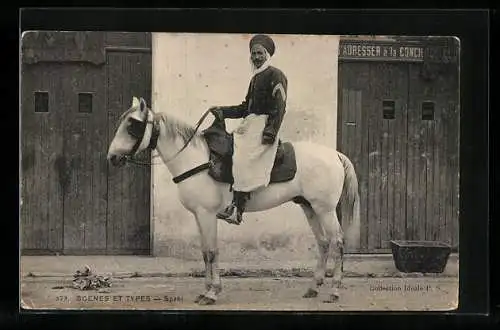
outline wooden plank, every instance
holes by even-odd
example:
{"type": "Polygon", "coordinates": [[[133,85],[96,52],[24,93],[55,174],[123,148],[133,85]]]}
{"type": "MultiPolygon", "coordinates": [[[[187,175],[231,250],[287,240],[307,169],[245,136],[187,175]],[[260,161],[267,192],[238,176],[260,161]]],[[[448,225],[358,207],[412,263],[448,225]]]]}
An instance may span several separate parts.
{"type": "Polygon", "coordinates": [[[458,133],[458,114],[456,111],[456,107],[446,104],[445,107],[448,113],[447,129],[448,133],[446,142],[447,148],[447,155],[448,159],[446,173],[449,187],[447,209],[447,232],[446,236],[449,243],[458,246],[459,232],[459,226],[458,217],[459,207],[458,202],[459,182],[459,162],[458,133]]]}
{"type": "Polygon", "coordinates": [[[339,80],[338,129],[337,133],[339,150],[348,156],[351,160],[355,168],[359,183],[361,220],[360,245],[357,251],[368,252],[368,226],[369,226],[367,214],[368,206],[368,182],[367,178],[368,170],[368,120],[366,117],[369,113],[371,102],[367,97],[369,72],[367,63],[354,63],[356,64],[339,65],[339,80]]]}
{"type": "MultiPolygon", "coordinates": [[[[417,234],[419,239],[425,240],[426,227],[427,223],[426,214],[427,199],[426,201],[427,193],[427,182],[426,178],[427,170],[427,148],[427,133],[426,124],[421,118],[421,109],[419,115],[420,119],[420,132],[419,149],[420,153],[419,162],[419,197],[419,206],[418,229],[417,234]]],[[[422,108],[420,103],[419,107],[422,108]]]]}
{"type": "Polygon", "coordinates": [[[418,230],[413,239],[440,240],[451,243],[452,225],[449,220],[453,211],[453,200],[459,188],[454,189],[454,178],[459,176],[457,171],[455,175],[449,174],[454,170],[451,170],[452,164],[458,154],[458,126],[450,116],[449,101],[457,95],[457,85],[445,74],[437,75],[434,80],[424,80],[419,77],[420,71],[418,66],[412,64],[412,86],[410,90],[412,99],[411,103],[413,107],[421,108],[422,102],[427,100],[435,103],[435,118],[430,121],[422,120],[420,110],[418,113],[419,119],[415,115],[412,127],[420,130],[419,145],[419,152],[422,156],[417,162],[419,169],[419,176],[418,181],[422,187],[416,197],[418,214],[417,218],[418,230]],[[421,120],[419,125],[414,124],[417,119],[421,120]]]}
{"type": "MultiPolygon", "coordinates": [[[[117,121],[119,117],[123,103],[122,98],[122,81],[120,78],[119,71],[122,70],[122,57],[107,53],[106,76],[106,101],[108,112],[108,146],[114,134],[114,132],[118,124],[117,121]]],[[[108,166],[108,197],[107,220],[107,249],[119,249],[121,240],[119,236],[121,232],[120,231],[122,216],[120,206],[122,202],[121,186],[119,186],[122,181],[122,170],[108,166]]]]}
{"type": "Polygon", "coordinates": [[[448,243],[451,243],[451,230],[452,232],[451,224],[449,221],[450,213],[451,195],[450,188],[452,184],[450,181],[449,173],[450,151],[449,140],[449,136],[453,133],[451,128],[449,124],[449,112],[445,107],[441,107],[443,115],[443,138],[441,142],[442,164],[440,168],[441,171],[440,176],[444,186],[442,191],[442,195],[439,201],[442,205],[443,219],[444,224],[443,233],[443,240],[448,243]]]}
{"type": "Polygon", "coordinates": [[[370,109],[369,120],[369,152],[369,191],[368,196],[369,200],[368,211],[369,226],[368,249],[370,250],[380,248],[380,180],[380,156],[381,152],[380,148],[379,139],[380,134],[379,131],[379,113],[375,98],[377,94],[378,82],[379,77],[376,69],[370,66],[370,78],[368,98],[374,104],[374,108],[370,109]]]}
{"type": "Polygon", "coordinates": [[[380,239],[379,248],[386,248],[388,245],[388,211],[389,190],[388,174],[389,143],[388,139],[389,131],[389,123],[390,119],[383,119],[383,99],[394,99],[394,95],[390,95],[395,91],[391,87],[391,82],[394,78],[394,68],[390,65],[380,64],[378,67],[378,71],[380,82],[380,86],[379,93],[374,101],[377,105],[377,116],[379,117],[380,127],[379,125],[380,135],[379,137],[381,146],[380,165],[380,188],[379,192],[380,196],[380,224],[379,231],[380,239]]]}
{"type": "Polygon", "coordinates": [[[435,89],[432,83],[423,81],[420,76],[420,65],[410,64],[409,104],[414,110],[414,115],[412,124],[418,134],[416,144],[417,148],[414,160],[415,172],[416,176],[415,181],[418,186],[417,193],[414,197],[415,208],[416,207],[413,220],[414,226],[414,239],[421,240],[426,240],[427,227],[431,227],[429,223],[429,195],[432,191],[432,180],[427,180],[430,173],[429,167],[430,165],[430,158],[429,141],[429,121],[422,120],[422,102],[435,99],[435,89]]]}
{"type": "Polygon", "coordinates": [[[23,195],[23,206],[21,210],[22,238],[22,250],[33,248],[44,250],[51,249],[58,250],[62,248],[62,202],[61,195],[58,189],[59,183],[54,171],[56,157],[62,146],[58,137],[58,109],[54,104],[54,100],[57,89],[52,88],[54,79],[53,71],[50,66],[42,65],[23,65],[22,74],[22,142],[23,165],[22,169],[23,195]],[[34,102],[34,91],[48,91],[48,113],[35,113],[34,102]]]}
{"type": "MultiPolygon", "coordinates": [[[[348,146],[346,155],[350,158],[354,166],[357,162],[358,157],[356,152],[359,148],[360,141],[356,139],[356,133],[357,129],[356,124],[356,114],[358,111],[357,107],[360,105],[359,97],[360,99],[360,92],[353,89],[349,89],[344,93],[343,98],[343,103],[345,106],[346,111],[344,114],[345,119],[343,123],[343,135],[346,142],[348,146]]],[[[341,214],[345,214],[346,210],[345,207],[341,210],[341,214]]]]}
{"type": "Polygon", "coordinates": [[[444,241],[445,239],[444,235],[445,231],[445,219],[443,213],[444,204],[440,201],[446,190],[446,187],[441,179],[442,178],[441,171],[441,167],[443,162],[442,143],[444,138],[443,133],[443,123],[444,121],[442,107],[436,107],[434,133],[433,175],[434,189],[433,195],[434,205],[432,214],[435,222],[434,234],[432,236],[431,240],[444,241]]]}
{"type": "MultiPolygon", "coordinates": [[[[338,133],[340,136],[338,150],[343,153],[348,157],[350,157],[352,147],[348,138],[348,132],[345,128],[346,124],[345,123],[349,110],[349,106],[348,102],[349,96],[349,89],[342,89],[339,98],[340,112],[343,113],[339,115],[339,119],[338,123],[340,128],[338,133]]],[[[338,208],[337,214],[342,227],[343,225],[343,220],[342,215],[344,211],[343,208],[338,208]]]]}
{"type": "Polygon", "coordinates": [[[66,158],[71,159],[70,166],[74,180],[74,193],[69,194],[66,203],[69,208],[66,214],[66,226],[77,242],[68,242],[66,253],[71,250],[95,250],[106,249],[106,172],[102,170],[103,155],[105,155],[107,147],[103,141],[102,131],[107,129],[106,120],[106,112],[103,106],[103,96],[101,96],[101,104],[95,97],[104,93],[101,70],[95,67],[87,65],[67,66],[67,75],[72,77],[71,86],[72,103],[71,107],[72,111],[68,113],[68,133],[71,143],[65,147],[66,158]],[[92,113],[79,113],[79,93],[92,93],[92,113]]]}
{"type": "Polygon", "coordinates": [[[400,94],[398,98],[398,104],[394,121],[393,141],[394,147],[394,173],[392,178],[393,184],[394,204],[393,219],[392,224],[391,239],[400,240],[406,239],[406,206],[407,184],[406,168],[407,164],[407,147],[408,139],[407,135],[408,117],[408,91],[409,69],[407,65],[399,67],[397,83],[399,87],[398,90],[400,94]]]}
{"type": "Polygon", "coordinates": [[[419,218],[419,198],[420,182],[419,169],[420,153],[419,149],[420,131],[418,123],[419,123],[419,110],[415,104],[414,99],[411,95],[411,85],[413,87],[415,78],[410,67],[409,84],[408,117],[408,144],[407,173],[407,218],[406,222],[407,232],[407,239],[414,240],[418,238],[418,224],[417,222],[419,218]]]}
{"type": "Polygon", "coordinates": [[[375,74],[380,80],[373,99],[374,104],[378,106],[377,113],[380,124],[376,126],[379,128],[378,137],[381,145],[380,166],[380,175],[375,177],[379,180],[373,183],[379,187],[380,203],[380,227],[378,228],[380,237],[380,248],[390,248],[389,242],[397,236],[404,236],[404,218],[400,214],[396,219],[396,214],[401,211],[401,208],[405,201],[401,194],[406,192],[406,178],[400,176],[405,173],[401,170],[401,159],[406,157],[399,149],[396,144],[399,142],[406,143],[406,120],[401,122],[402,118],[406,118],[406,114],[400,114],[404,110],[407,102],[408,88],[408,77],[406,65],[385,63],[376,66],[375,74]],[[394,119],[384,119],[383,112],[383,104],[384,100],[394,102],[394,119]],[[396,228],[400,229],[398,234],[396,234],[396,228]],[[399,132],[402,126],[404,132],[399,132]],[[396,208],[396,198],[398,207],[396,208]],[[401,223],[396,224],[397,220],[401,223]]]}
{"type": "Polygon", "coordinates": [[[450,136],[452,139],[453,151],[450,173],[453,179],[452,189],[453,193],[452,198],[452,209],[450,221],[452,225],[452,233],[450,242],[454,248],[458,248],[460,235],[459,234],[460,230],[459,221],[459,171],[460,170],[459,165],[460,156],[459,149],[459,119],[460,121],[459,112],[459,107],[455,104],[458,103],[459,96],[456,93],[449,103],[451,119],[450,124],[453,128],[453,132],[450,136]]]}
{"type": "Polygon", "coordinates": [[[446,241],[458,249],[459,231],[459,138],[459,116],[458,105],[459,101],[458,78],[458,66],[449,70],[447,75],[440,75],[438,80],[439,86],[440,105],[446,112],[446,120],[447,132],[445,145],[447,149],[446,153],[447,161],[446,173],[448,184],[448,191],[449,199],[446,205],[447,211],[446,222],[447,226],[446,241]]]}
{"type": "Polygon", "coordinates": [[[41,211],[37,220],[38,224],[38,233],[37,238],[39,241],[37,246],[47,249],[49,248],[49,235],[50,231],[49,214],[51,207],[52,196],[46,192],[50,192],[50,176],[49,157],[48,157],[50,146],[50,121],[49,116],[40,116],[39,120],[40,128],[40,137],[39,135],[40,142],[39,146],[40,150],[40,165],[44,167],[39,169],[40,176],[38,178],[38,183],[40,187],[46,193],[39,196],[41,211]]]}
{"type": "Polygon", "coordinates": [[[63,130],[65,118],[64,110],[58,107],[58,99],[61,91],[59,87],[60,81],[57,69],[58,66],[54,64],[45,64],[41,67],[45,71],[41,76],[50,81],[49,85],[56,89],[51,89],[52,99],[49,98],[50,128],[50,135],[52,138],[52,143],[50,147],[51,155],[50,160],[47,167],[50,179],[50,213],[49,220],[51,233],[49,236],[49,250],[56,250],[62,252],[63,248],[64,218],[64,195],[63,186],[59,171],[59,160],[63,155],[64,137],[63,130]]]}
{"type": "Polygon", "coordinates": [[[419,135],[417,143],[418,147],[417,156],[415,157],[416,163],[416,172],[417,176],[416,180],[418,187],[416,198],[416,218],[414,218],[415,228],[415,238],[418,240],[425,240],[426,212],[426,142],[427,138],[425,124],[422,120],[422,108],[421,110],[422,95],[416,95],[420,83],[417,71],[415,67],[410,65],[410,67],[415,69],[410,75],[411,82],[409,95],[410,95],[409,103],[414,107],[416,113],[415,115],[413,124],[419,135]]]}
{"type": "Polygon", "coordinates": [[[107,221],[107,150],[108,146],[107,141],[108,132],[107,121],[107,110],[105,107],[105,70],[98,70],[93,73],[93,78],[91,88],[93,92],[93,112],[91,116],[92,134],[93,138],[91,147],[91,157],[88,159],[91,170],[93,181],[91,186],[93,190],[92,194],[93,198],[92,203],[92,219],[93,224],[87,245],[94,249],[107,249],[107,243],[106,239],[107,221]]]}
{"type": "Polygon", "coordinates": [[[434,167],[435,160],[434,156],[436,148],[438,148],[435,138],[436,132],[436,123],[438,119],[437,113],[439,108],[439,104],[434,104],[434,118],[431,120],[424,120],[422,112],[422,103],[428,100],[437,100],[436,89],[433,84],[426,85],[421,79],[418,87],[419,103],[422,128],[424,132],[423,144],[424,148],[422,159],[424,163],[425,179],[425,204],[423,208],[425,211],[425,221],[420,233],[421,240],[435,240],[439,232],[439,219],[434,216],[434,209],[439,202],[439,196],[435,196],[438,188],[434,179],[434,167]]]}
{"type": "MultiPolygon", "coordinates": [[[[129,249],[135,249],[140,250],[149,249],[150,227],[150,168],[141,166],[129,165],[122,168],[109,168],[108,185],[108,249],[112,250],[129,249]]],[[[133,96],[143,96],[149,104],[151,96],[151,55],[138,53],[107,52],[107,107],[109,111],[109,137],[108,146],[113,137],[118,118],[129,106],[133,96]]],[[[150,152],[144,152],[140,159],[145,160],[150,159],[150,152]]]]}
{"type": "Polygon", "coordinates": [[[424,121],[424,126],[426,138],[425,153],[425,178],[426,182],[425,197],[425,207],[426,213],[425,217],[426,221],[423,236],[425,240],[434,240],[435,234],[438,230],[436,223],[438,221],[434,217],[434,186],[433,173],[434,165],[433,167],[434,159],[434,128],[435,118],[434,120],[424,121]]]}
{"type": "Polygon", "coordinates": [[[41,122],[40,118],[36,118],[36,125],[33,132],[34,138],[35,161],[34,164],[35,167],[34,172],[34,183],[33,187],[34,197],[34,207],[31,220],[32,240],[32,247],[40,249],[46,248],[40,242],[40,237],[42,234],[40,231],[40,219],[41,219],[44,207],[43,199],[44,195],[44,190],[43,183],[40,179],[44,174],[45,165],[41,158],[41,148],[40,144],[42,139],[41,134],[41,122]]]}
{"type": "Polygon", "coordinates": [[[48,221],[48,227],[49,231],[48,240],[48,250],[62,251],[63,247],[63,195],[57,171],[57,160],[62,151],[63,141],[63,136],[61,131],[63,114],[55,108],[52,108],[49,119],[49,128],[47,133],[47,137],[48,144],[46,152],[47,152],[48,189],[49,208],[48,221]]]}
{"type": "Polygon", "coordinates": [[[70,250],[85,249],[85,233],[88,217],[86,204],[84,200],[88,193],[85,189],[84,182],[80,182],[84,168],[83,162],[85,155],[83,155],[86,138],[82,131],[82,122],[75,116],[74,112],[78,111],[78,107],[77,96],[72,84],[77,82],[73,80],[73,74],[79,75],[76,70],[71,70],[70,65],[66,65],[60,69],[61,83],[60,87],[62,92],[59,102],[60,107],[67,110],[65,113],[65,124],[64,131],[65,141],[64,148],[65,172],[68,178],[64,201],[64,249],[66,254],[70,250]]]}
{"type": "MultiPolygon", "coordinates": [[[[363,101],[362,94],[362,90],[357,90],[355,94],[355,114],[354,119],[355,125],[354,130],[354,134],[353,138],[356,143],[355,154],[353,164],[357,175],[361,172],[362,168],[361,160],[363,157],[362,150],[363,138],[361,130],[362,123],[363,119],[362,108],[363,101]]],[[[359,241],[355,243],[358,251],[359,251],[361,247],[361,235],[359,241]]],[[[359,186],[360,199],[362,197],[361,190],[359,186]]],[[[364,214],[360,209],[360,217],[364,214]]],[[[359,176],[358,178],[358,186],[359,184],[359,176]]]]}
{"type": "Polygon", "coordinates": [[[396,124],[396,117],[400,117],[400,110],[402,102],[402,95],[406,94],[405,84],[401,77],[403,68],[406,66],[402,64],[395,64],[390,66],[392,69],[391,71],[392,77],[385,92],[388,98],[392,92],[395,104],[394,105],[394,119],[386,119],[385,137],[386,145],[386,166],[385,170],[387,178],[386,225],[383,240],[382,248],[390,248],[390,241],[394,236],[394,227],[395,217],[394,219],[395,196],[400,191],[395,191],[396,183],[399,178],[395,178],[395,138],[397,125],[396,124]]]}
{"type": "Polygon", "coordinates": [[[368,215],[369,197],[368,193],[369,189],[368,171],[369,165],[369,116],[371,105],[371,101],[369,97],[369,80],[370,74],[369,69],[369,65],[365,63],[357,63],[358,70],[357,75],[359,83],[359,88],[362,92],[362,103],[360,111],[361,118],[359,128],[361,134],[360,141],[361,139],[360,158],[357,171],[360,187],[360,197],[361,203],[360,207],[361,221],[361,243],[362,251],[369,252],[368,248],[369,220],[368,215]]]}
{"type": "Polygon", "coordinates": [[[354,88],[360,92],[359,96],[361,104],[357,106],[356,126],[356,145],[353,145],[353,149],[359,153],[354,163],[358,176],[360,196],[360,215],[361,219],[360,246],[360,250],[368,252],[369,221],[368,214],[368,153],[368,118],[371,106],[371,101],[369,97],[369,80],[370,74],[369,69],[369,65],[365,63],[357,63],[350,66],[353,68],[352,76],[354,88]]]}
{"type": "Polygon", "coordinates": [[[22,61],[29,64],[40,63],[84,62],[90,63],[96,65],[104,64],[104,33],[96,31],[31,31],[23,35],[21,44],[22,52],[22,61]]]}
{"type": "Polygon", "coordinates": [[[34,205],[34,198],[36,198],[36,193],[34,183],[35,173],[35,148],[34,137],[36,133],[35,129],[36,123],[34,111],[34,102],[33,91],[36,87],[33,70],[25,65],[22,65],[22,84],[21,89],[22,93],[21,97],[22,117],[21,123],[22,125],[21,144],[22,164],[21,183],[22,183],[21,192],[22,203],[20,215],[21,215],[21,223],[20,227],[21,235],[21,246],[23,250],[35,247],[32,242],[33,232],[32,224],[33,218],[33,213],[36,209],[34,205]]]}
{"type": "Polygon", "coordinates": [[[105,37],[104,42],[106,47],[126,47],[143,48],[147,48],[151,49],[152,43],[152,34],[148,32],[122,32],[110,31],[105,33],[105,37]]]}

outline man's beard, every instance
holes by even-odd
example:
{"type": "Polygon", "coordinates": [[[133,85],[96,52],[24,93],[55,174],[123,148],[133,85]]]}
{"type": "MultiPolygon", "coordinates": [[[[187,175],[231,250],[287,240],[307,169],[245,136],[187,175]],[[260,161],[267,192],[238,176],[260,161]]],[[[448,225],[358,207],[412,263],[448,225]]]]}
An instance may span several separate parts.
{"type": "Polygon", "coordinates": [[[259,67],[257,67],[251,57],[249,57],[249,61],[252,75],[255,74],[256,71],[260,69],[264,66],[270,62],[270,55],[269,55],[266,50],[266,58],[261,64],[259,67]]]}

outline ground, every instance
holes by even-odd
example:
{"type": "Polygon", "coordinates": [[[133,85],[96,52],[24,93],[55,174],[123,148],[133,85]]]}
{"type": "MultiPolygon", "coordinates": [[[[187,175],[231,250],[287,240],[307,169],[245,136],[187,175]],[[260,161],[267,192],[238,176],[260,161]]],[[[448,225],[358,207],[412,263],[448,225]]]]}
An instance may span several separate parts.
{"type": "MultiPolygon", "coordinates": [[[[391,256],[347,256],[344,264],[345,275],[339,301],[330,305],[322,302],[327,292],[317,298],[311,299],[302,298],[310,283],[314,261],[263,262],[252,264],[245,262],[221,262],[220,267],[222,276],[223,290],[215,306],[197,306],[193,300],[204,290],[203,265],[201,261],[189,261],[167,258],[128,256],[84,256],[80,257],[64,256],[21,256],[21,297],[24,308],[147,309],[198,309],[307,310],[311,311],[320,310],[452,310],[458,306],[458,255],[450,256],[445,271],[439,274],[402,273],[397,270],[391,256]],[[98,275],[110,276],[112,285],[108,292],[84,291],[71,288],[72,274],[86,264],[98,275]]],[[[330,272],[326,285],[331,283],[330,272]]]]}
{"type": "Polygon", "coordinates": [[[233,309],[282,310],[330,310],[334,311],[351,310],[448,310],[455,309],[458,301],[458,279],[451,278],[345,278],[340,300],[336,303],[323,303],[324,294],[310,300],[301,297],[310,283],[308,278],[223,278],[224,289],[216,305],[212,306],[199,306],[193,302],[195,298],[203,289],[203,278],[148,277],[150,278],[139,278],[115,279],[110,292],[102,293],[95,291],[81,291],[70,288],[60,288],[71,284],[71,279],[51,278],[33,278],[22,282],[22,301],[28,306],[39,308],[74,308],[121,309],[125,308],[140,309],[218,309],[229,310],[233,309]]]}

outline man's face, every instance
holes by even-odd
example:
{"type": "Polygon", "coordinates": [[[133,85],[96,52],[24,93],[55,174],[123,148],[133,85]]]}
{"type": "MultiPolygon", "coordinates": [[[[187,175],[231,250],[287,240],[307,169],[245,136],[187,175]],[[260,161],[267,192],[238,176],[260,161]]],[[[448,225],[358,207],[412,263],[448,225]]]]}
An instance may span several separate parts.
{"type": "Polygon", "coordinates": [[[258,44],[251,48],[251,59],[256,68],[260,68],[265,61],[266,59],[265,49],[260,45],[258,44]]]}

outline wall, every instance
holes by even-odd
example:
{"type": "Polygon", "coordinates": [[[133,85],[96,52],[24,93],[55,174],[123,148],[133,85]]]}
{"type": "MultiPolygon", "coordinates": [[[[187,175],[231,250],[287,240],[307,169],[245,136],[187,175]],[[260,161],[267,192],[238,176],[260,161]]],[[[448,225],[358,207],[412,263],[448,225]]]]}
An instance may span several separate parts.
{"type": "MultiPolygon", "coordinates": [[[[203,112],[211,106],[238,104],[243,100],[250,80],[249,52],[248,45],[251,35],[223,34],[181,34],[153,33],[153,84],[152,107],[155,111],[172,113],[192,124],[196,123],[203,112]]],[[[307,36],[273,35],[277,49],[272,63],[286,73],[289,82],[287,111],[281,133],[283,140],[296,140],[303,139],[318,142],[332,147],[336,146],[337,91],[337,74],[338,36],[307,36]]],[[[221,262],[242,259],[248,262],[257,262],[261,260],[302,260],[314,258],[316,253],[315,241],[304,215],[298,206],[290,203],[268,211],[245,215],[244,223],[238,227],[221,221],[219,227],[219,245],[221,262]]],[[[179,203],[175,186],[172,182],[170,174],[163,165],[153,167],[152,212],[153,254],[157,256],[169,256],[187,259],[201,260],[198,233],[194,219],[179,203]]],[[[228,129],[235,129],[238,120],[226,120],[228,129]]],[[[210,118],[202,128],[211,124],[210,118]]]]}

